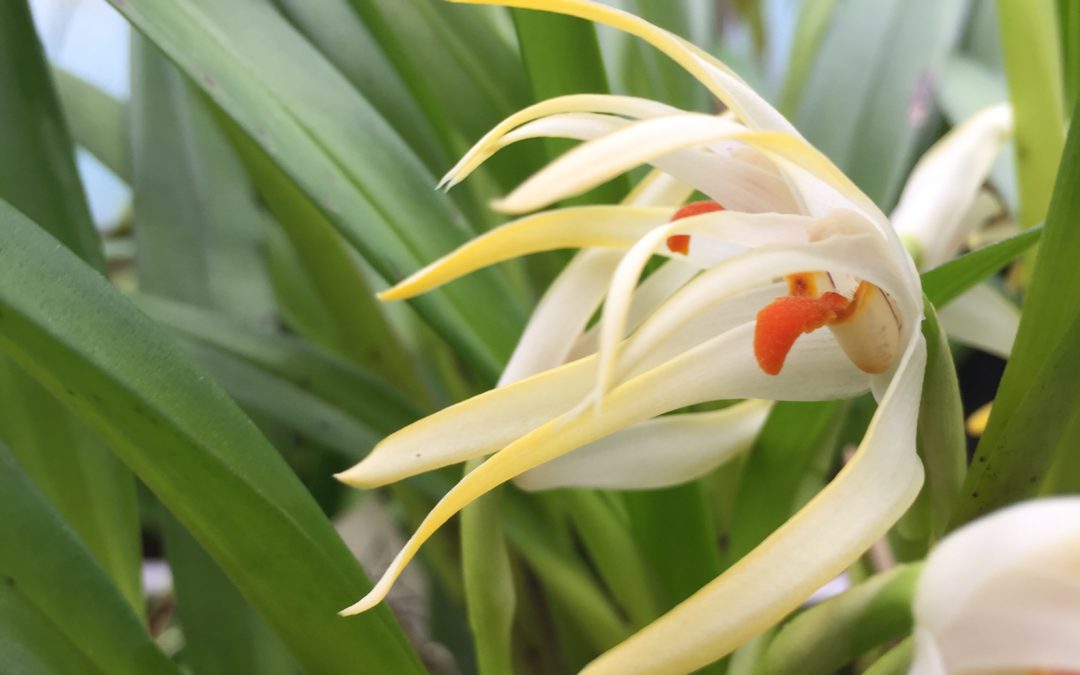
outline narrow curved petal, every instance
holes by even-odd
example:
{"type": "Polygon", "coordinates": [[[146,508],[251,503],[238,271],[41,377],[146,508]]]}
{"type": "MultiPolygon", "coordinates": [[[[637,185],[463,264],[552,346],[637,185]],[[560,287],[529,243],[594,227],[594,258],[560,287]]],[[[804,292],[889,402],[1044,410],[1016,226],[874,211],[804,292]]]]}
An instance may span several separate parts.
{"type": "MultiPolygon", "coordinates": [[[[748,152],[711,151],[706,149],[688,148],[671,154],[657,157],[650,162],[654,166],[684,181],[732,210],[755,212],[770,212],[797,213],[797,204],[779,171],[758,153],[748,152]]],[[[590,141],[627,127],[633,120],[589,113],[569,113],[546,117],[522,126],[502,137],[492,152],[513,143],[528,139],[543,137],[570,138],[583,141],[590,141]]]]}
{"type": "Polygon", "coordinates": [[[630,13],[587,0],[451,0],[465,4],[493,4],[502,6],[545,11],[573,16],[614,28],[643,39],[679,64],[706,87],[741,119],[752,126],[798,135],[793,126],[779,113],[726,66],[703,50],[672,34],[630,13]]]}
{"type": "Polygon", "coordinates": [[[1020,317],[1020,309],[998,291],[987,284],[980,284],[955,299],[939,311],[939,318],[948,335],[955,340],[1007,360],[1010,355],[1017,334],[1020,317]]]}
{"type": "MultiPolygon", "coordinates": [[[[872,212],[880,213],[847,177],[819,152],[797,137],[785,133],[753,131],[737,123],[719,117],[694,113],[686,113],[633,122],[600,138],[583,144],[566,153],[526,181],[505,198],[494,204],[496,208],[513,214],[539,209],[561,199],[579,194],[635,167],[684,150],[723,141],[742,141],[775,158],[781,158],[823,179],[839,193],[837,204],[855,204],[872,212]]],[[[882,214],[879,220],[886,222],[882,214]]]]}
{"type": "Polygon", "coordinates": [[[768,416],[772,403],[765,401],[746,401],[718,411],[663,416],[634,425],[524,473],[514,481],[525,490],[542,490],[567,487],[618,489],[643,489],[667,487],[692,480],[708,473],[750,447],[768,416]]]}
{"type": "Polygon", "coordinates": [[[923,478],[922,467],[914,451],[914,435],[925,360],[925,343],[916,337],[907,344],[899,369],[856,454],[835,479],[807,505],[743,559],[663,617],[592,662],[583,673],[591,674],[691,672],[725,655],[775,623],[798,606],[817,589],[850,565],[900,517],[918,494],[923,478]]]}
{"type": "Polygon", "coordinates": [[[638,119],[683,112],[679,109],[655,101],[635,97],[592,94],[575,94],[545,100],[519,111],[502,121],[477,142],[447,174],[439,183],[439,187],[448,189],[463,180],[487,159],[505,145],[500,143],[503,136],[522,125],[550,115],[581,112],[604,113],[638,119]]]}
{"type": "MultiPolygon", "coordinates": [[[[572,355],[589,320],[601,304],[610,282],[610,278],[622,257],[622,251],[607,249],[587,249],[578,253],[549,286],[534,310],[499,381],[499,386],[504,386],[546,370],[555,368],[590,352],[572,355]]],[[[639,182],[622,203],[630,206],[647,207],[669,206],[673,208],[683,203],[694,192],[691,187],[658,170],[654,170],[639,182]]]]}
{"type": "MultiPolygon", "coordinates": [[[[784,399],[801,385],[811,384],[816,400],[834,389],[838,392],[850,389],[850,379],[834,356],[841,352],[834,342],[819,332],[796,344],[784,373],[776,377],[765,375],[747,355],[752,348],[753,324],[743,324],[613,389],[606,398],[602,415],[593,406],[579,406],[513,441],[463,478],[434,507],[368,595],[341,613],[348,615],[363,612],[380,602],[423,543],[457,512],[488,491],[530,469],[633,424],[697,402],[730,398],[784,399]]],[[[893,479],[905,483],[903,468],[893,461],[893,479]]],[[[921,473],[921,466],[912,451],[911,458],[921,473]]],[[[512,386],[490,393],[507,392],[516,388],[512,386]]],[[[887,499],[894,485],[883,492],[887,499]]],[[[910,420],[912,435],[915,421],[910,420]]]]}
{"type": "Polygon", "coordinates": [[[1012,112],[1009,104],[999,104],[982,110],[944,136],[920,160],[911,174],[892,217],[894,226],[901,235],[914,239],[918,243],[921,265],[925,268],[936,266],[950,259],[962,244],[967,234],[961,227],[992,167],[1002,147],[1012,133],[1012,112]]]}
{"type": "Polygon", "coordinates": [[[572,359],[576,344],[596,310],[600,307],[609,286],[612,274],[624,255],[623,250],[609,249],[586,249],[577,254],[551,284],[537,305],[499,381],[500,388],[543,371],[556,368],[572,359]]]}
{"type": "Polygon", "coordinates": [[[486,266],[531,253],[562,248],[600,247],[627,248],[658,225],[671,219],[671,208],[648,208],[624,206],[582,206],[543,212],[505,224],[469,242],[379,294],[381,300],[401,300],[420,294],[486,266]]]}

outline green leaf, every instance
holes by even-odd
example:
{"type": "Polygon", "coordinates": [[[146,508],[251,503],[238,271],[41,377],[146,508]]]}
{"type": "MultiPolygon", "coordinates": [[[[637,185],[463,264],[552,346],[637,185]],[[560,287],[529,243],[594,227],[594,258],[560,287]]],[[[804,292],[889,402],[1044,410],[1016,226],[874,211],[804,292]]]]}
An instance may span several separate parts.
{"type": "MultiPolygon", "coordinates": [[[[178,671],[157,647],[128,603],[60,515],[50,505],[4,446],[0,444],[0,605],[35,616],[27,617],[33,622],[47,625],[67,638],[58,644],[58,649],[70,656],[73,649],[102,673],[141,675],[160,674],[177,675],[178,671]]],[[[40,631],[32,624],[19,627],[32,640],[40,639],[40,631]]],[[[0,642],[7,642],[9,633],[4,631],[0,633],[0,642]]],[[[37,651],[32,642],[22,648],[37,651]]],[[[22,672],[18,667],[4,672],[22,672]]],[[[4,230],[10,226],[5,219],[4,230]]]]}
{"type": "Polygon", "coordinates": [[[619,511],[617,501],[619,495],[614,493],[604,494],[593,491],[570,489],[558,492],[562,503],[599,575],[611,592],[612,596],[628,617],[635,628],[642,628],[662,614],[655,594],[656,582],[633,534],[627,516],[619,511]]]}
{"type": "Polygon", "coordinates": [[[982,281],[996,273],[1033,246],[1043,235],[1043,227],[1039,226],[1024,232],[967,253],[921,274],[923,290],[928,299],[937,307],[942,307],[982,281]]]}
{"type": "MultiPolygon", "coordinates": [[[[470,628],[472,632],[479,671],[480,675],[500,675],[513,672],[511,635],[516,603],[516,599],[502,520],[501,502],[503,489],[496,489],[470,504],[462,511],[461,526],[462,568],[470,628]]],[[[472,460],[465,465],[466,474],[483,460],[472,460]]]]}
{"type": "MultiPolygon", "coordinates": [[[[252,0],[224,3],[208,0],[179,4],[139,0],[114,1],[114,5],[172,59],[289,175],[354,247],[387,279],[399,279],[461,243],[467,234],[445,197],[431,189],[436,181],[369,103],[268,3],[252,0]]],[[[481,372],[492,378],[508,354],[523,317],[494,271],[487,271],[414,301],[414,306],[481,372]]]]}
{"type": "MultiPolygon", "coordinates": [[[[139,614],[144,610],[139,575],[140,558],[134,484],[130,475],[90,431],[65,412],[62,406],[16,366],[0,363],[0,433],[23,465],[89,547],[139,614]]],[[[0,43],[5,54],[0,58],[0,170],[0,200],[4,198],[39,222],[41,226],[98,270],[105,268],[100,239],[93,225],[74,163],[73,151],[41,48],[25,0],[0,4],[0,43]]]]}
{"type": "Polygon", "coordinates": [[[844,414],[844,406],[838,401],[820,402],[780,402],[776,403],[747,458],[736,498],[730,544],[727,559],[729,565],[746,555],[801,507],[805,491],[800,489],[805,480],[811,479],[823,484],[829,463],[817,461],[822,454],[832,456],[844,414]],[[817,476],[810,469],[816,466],[817,476]]]}
{"type": "Polygon", "coordinates": [[[301,339],[256,328],[218,313],[154,297],[139,296],[137,304],[152,317],[183,336],[247,362],[257,368],[319,398],[355,418],[382,436],[397,430],[420,417],[423,411],[399,392],[356,364],[301,339]]]}
{"type": "Polygon", "coordinates": [[[99,669],[68,640],[37,608],[10,586],[0,584],[0,672],[15,673],[22,675],[54,675],[61,673],[72,675],[108,675],[99,669]]]}
{"type": "Polygon", "coordinates": [[[927,300],[924,304],[926,314],[921,328],[927,344],[927,358],[917,430],[917,443],[919,454],[926,471],[924,490],[928,493],[931,506],[931,537],[934,541],[946,532],[953,507],[960,492],[966,470],[967,459],[963,409],[955,367],[946,334],[941,327],[932,303],[927,300]]]}
{"type": "Polygon", "coordinates": [[[361,270],[339,235],[321,213],[244,133],[224,115],[218,115],[223,127],[252,176],[263,198],[288,238],[305,275],[312,283],[323,305],[328,309],[336,340],[331,346],[344,355],[396,383],[419,402],[430,399],[399,339],[392,331],[361,270]]]}
{"type": "Polygon", "coordinates": [[[104,281],[13,209],[5,205],[0,206],[0,345],[109,442],[112,448],[188,529],[286,642],[300,666],[310,673],[353,672],[359,661],[376,671],[420,672],[420,664],[384,607],[345,622],[335,612],[369,590],[369,583],[318,507],[278,455],[228,397],[202,373],[164,333],[104,281]]]}
{"type": "Polygon", "coordinates": [[[1029,286],[1013,351],[1000,384],[986,432],[981,439],[966,480],[953,525],[959,525],[980,514],[1036,494],[1056,457],[1075,455],[1080,444],[1080,425],[1070,425],[1066,422],[1075,415],[1074,392],[1080,361],[1075,347],[1080,339],[1080,267],[1075,263],[1080,253],[1080,194],[1074,188],[1080,178],[1080,131],[1070,134],[1029,286]]]}
{"type": "Polygon", "coordinates": [[[804,86],[794,121],[807,138],[837,163],[879,206],[889,210],[895,203],[908,170],[936,118],[933,106],[933,86],[946,56],[955,43],[967,3],[960,0],[850,0],[835,9],[804,86]]]}
{"type": "Polygon", "coordinates": [[[998,0],[996,4],[1010,95],[1014,116],[1014,132],[1020,196],[1019,222],[1022,228],[1030,228],[1043,220],[1049,208],[1065,137],[1064,102],[1056,13],[1053,0],[998,0]]]}
{"type": "Polygon", "coordinates": [[[298,670],[281,643],[222,572],[218,566],[174,517],[162,512],[159,523],[163,531],[165,547],[178,600],[176,610],[184,637],[183,659],[196,675],[233,675],[237,673],[257,673],[261,675],[292,675],[298,670]]]}
{"type": "Polygon", "coordinates": [[[828,675],[840,669],[868,650],[909,632],[912,625],[911,605],[920,567],[916,565],[903,565],[875,576],[843,593],[804,611],[783,626],[768,645],[754,672],[763,675],[828,675]]]}
{"type": "Polygon", "coordinates": [[[1072,109],[1077,103],[1080,92],[1080,7],[1070,0],[1057,0],[1058,15],[1061,38],[1062,55],[1065,84],[1066,110],[1072,109]]]}
{"type": "Polygon", "coordinates": [[[793,116],[803,91],[813,63],[834,10],[837,0],[809,0],[802,5],[790,49],[787,72],[779,98],[778,108],[786,115],[793,116]]]}
{"type": "Polygon", "coordinates": [[[868,668],[864,671],[864,675],[903,675],[909,671],[914,652],[914,643],[912,638],[908,637],[897,644],[879,658],[868,668]]]}
{"type": "Polygon", "coordinates": [[[89,82],[60,68],[54,68],[52,72],[66,121],[74,140],[90,152],[118,177],[130,184],[132,177],[128,132],[128,106],[89,82]]]}
{"type": "MultiPolygon", "coordinates": [[[[659,100],[685,109],[708,112],[710,104],[708,93],[696,80],[670,59],[636,38],[627,38],[625,47],[628,58],[623,58],[620,62],[622,79],[627,83],[644,81],[646,87],[639,87],[631,93],[659,100]]],[[[716,24],[715,9],[710,3],[698,1],[682,2],[670,2],[666,0],[633,0],[635,13],[653,24],[679,35],[708,50],[716,38],[712,28],[716,24]]]]}

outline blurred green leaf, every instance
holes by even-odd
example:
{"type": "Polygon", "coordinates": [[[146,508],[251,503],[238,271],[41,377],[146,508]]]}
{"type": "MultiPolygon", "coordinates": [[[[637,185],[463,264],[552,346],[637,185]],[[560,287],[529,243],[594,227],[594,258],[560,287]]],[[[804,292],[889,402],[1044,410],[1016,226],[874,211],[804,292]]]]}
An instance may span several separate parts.
{"type": "MultiPolygon", "coordinates": [[[[633,92],[689,110],[712,112],[710,97],[704,87],[672,60],[638,39],[630,38],[626,46],[629,52],[636,52],[637,58],[622,65],[625,70],[640,70],[638,75],[647,79],[649,86],[648,92],[633,92]]],[[[714,38],[712,27],[716,25],[716,10],[715,3],[692,0],[677,2],[666,0],[633,0],[634,12],[651,23],[685,38],[709,51],[714,38]]],[[[624,80],[632,77],[632,73],[624,73],[624,80]]]]}
{"type": "Polygon", "coordinates": [[[837,0],[808,0],[802,4],[792,40],[785,78],[779,98],[778,109],[789,117],[794,116],[805,85],[835,7],[837,0]]]}
{"type": "Polygon", "coordinates": [[[384,606],[345,622],[334,613],[368,591],[368,581],[317,506],[278,455],[226,395],[203,374],[163,332],[104,281],[13,209],[0,205],[0,345],[107,440],[114,450],[188,529],[282,637],[301,666],[310,673],[353,672],[359,659],[375,671],[420,672],[420,664],[384,606]]]}
{"type": "MultiPolygon", "coordinates": [[[[7,362],[0,365],[0,437],[5,439],[14,454],[103,565],[137,613],[143,611],[139,572],[140,560],[134,482],[126,470],[79,421],[67,414],[61,405],[15,365],[7,362]]],[[[76,169],[71,145],[45,60],[25,0],[0,3],[0,43],[4,52],[0,65],[0,197],[35,219],[44,229],[97,270],[105,269],[100,238],[93,225],[76,169]]]]}
{"type": "Polygon", "coordinates": [[[834,160],[877,204],[888,211],[895,203],[904,179],[936,117],[932,91],[944,60],[958,39],[966,2],[962,0],[850,0],[835,8],[802,91],[794,122],[810,141],[834,160]]]}
{"type": "MultiPolygon", "coordinates": [[[[474,642],[479,675],[499,675],[514,672],[511,636],[516,603],[516,599],[508,552],[503,530],[501,503],[503,489],[497,489],[475,501],[463,510],[461,520],[462,567],[469,623],[474,642]]],[[[465,473],[475,468],[483,460],[472,460],[465,465],[465,473]]]]}
{"type": "Polygon", "coordinates": [[[1027,290],[1017,338],[995,399],[993,410],[966,480],[954,521],[956,526],[991,510],[1036,494],[1055,457],[1075,454],[1080,446],[1080,425],[1067,424],[1077,413],[1073,391],[1080,375],[1080,357],[1075,349],[1080,340],[1080,267],[1075,263],[1080,252],[1080,195],[1074,187],[1080,178],[1080,132],[1073,131],[1069,136],[1033,272],[1027,290]]]}
{"type": "Polygon", "coordinates": [[[901,641],[880,657],[869,667],[864,671],[864,675],[903,675],[909,671],[914,651],[914,641],[909,637],[901,641]]]}
{"type": "MultiPolygon", "coordinates": [[[[467,234],[446,198],[432,190],[435,181],[409,149],[361,95],[269,4],[256,0],[223,3],[207,0],[179,4],[137,0],[113,1],[115,6],[190,76],[289,175],[345,237],[387,279],[399,279],[461,243],[467,234]]],[[[413,302],[416,307],[482,374],[492,378],[507,355],[523,317],[494,272],[486,270],[413,302]]]]}
{"type": "Polygon", "coordinates": [[[1056,11],[1053,0],[998,0],[996,4],[1010,98],[1014,115],[1014,138],[1020,196],[1019,222],[1022,228],[1031,227],[1044,220],[1050,203],[1065,138],[1064,102],[1056,11]]]}
{"type": "Polygon", "coordinates": [[[982,281],[999,271],[1037,243],[1043,233],[1043,227],[1039,226],[1030,230],[969,252],[926,272],[921,275],[924,293],[935,306],[942,307],[982,281]]]}
{"type": "Polygon", "coordinates": [[[924,490],[928,495],[931,507],[931,537],[934,541],[946,532],[951,514],[963,482],[967,462],[964,414],[956,371],[946,334],[940,326],[933,304],[926,299],[922,330],[927,346],[927,357],[917,429],[917,447],[926,472],[924,490]]]}
{"type": "Polygon", "coordinates": [[[799,486],[809,478],[823,484],[831,462],[818,462],[820,455],[833,456],[844,415],[844,405],[837,401],[813,402],[781,402],[776,403],[748,456],[736,498],[727,564],[732,564],[748,553],[800,508],[804,493],[799,486]],[[810,468],[815,466],[820,473],[813,475],[810,468]]]}
{"type": "Polygon", "coordinates": [[[1066,110],[1070,110],[1076,106],[1080,90],[1080,7],[1072,0],[1057,0],[1058,15],[1065,86],[1065,98],[1066,110]]]}
{"type": "Polygon", "coordinates": [[[330,346],[346,356],[394,382],[420,403],[429,398],[400,340],[392,331],[361,270],[340,236],[320,212],[244,133],[223,114],[220,121],[259,189],[261,195],[289,239],[304,274],[310,280],[331,320],[336,339],[330,346]]]}
{"type": "Polygon", "coordinates": [[[97,667],[84,655],[57,629],[55,625],[25,598],[8,586],[3,584],[0,588],[0,672],[22,675],[55,675],[59,673],[70,675],[109,675],[97,667]]]}
{"type": "Polygon", "coordinates": [[[130,162],[128,128],[128,109],[126,105],[94,85],[61,68],[54,68],[52,72],[66,121],[74,140],[85,148],[121,179],[130,183],[132,176],[130,162]]]}
{"type": "Polygon", "coordinates": [[[878,575],[834,597],[804,611],[783,626],[768,645],[754,672],[763,675],[828,675],[840,669],[868,650],[909,632],[912,625],[911,605],[920,566],[903,565],[878,575]]]}
{"type": "MultiPolygon", "coordinates": [[[[139,618],[57,511],[53,509],[5,447],[0,444],[0,606],[24,613],[32,623],[15,627],[34,642],[23,643],[22,648],[34,652],[46,647],[40,644],[45,627],[58,631],[66,639],[58,642],[58,656],[72,656],[72,648],[102,673],[121,675],[178,674],[177,670],[153,642],[139,618]]],[[[14,637],[6,631],[0,631],[0,646],[14,637]]],[[[0,609],[0,624],[12,619],[0,609]]],[[[7,672],[23,672],[17,666],[7,672]]],[[[45,654],[41,658],[52,661],[52,656],[45,654]]],[[[5,218],[4,231],[11,226],[5,218]]],[[[8,653],[7,648],[0,648],[0,654],[8,653]]]]}

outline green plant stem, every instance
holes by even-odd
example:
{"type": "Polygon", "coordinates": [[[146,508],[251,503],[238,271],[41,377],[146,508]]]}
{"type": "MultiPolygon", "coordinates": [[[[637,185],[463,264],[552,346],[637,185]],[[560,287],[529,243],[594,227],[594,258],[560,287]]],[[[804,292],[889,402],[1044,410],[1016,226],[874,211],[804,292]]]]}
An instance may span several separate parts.
{"type": "Polygon", "coordinates": [[[1020,225],[1024,228],[1032,227],[1044,219],[1049,205],[1065,138],[1064,99],[1056,13],[1053,0],[997,0],[997,6],[1010,98],[1013,107],[1015,123],[1015,143],[1020,195],[1020,225]]]}

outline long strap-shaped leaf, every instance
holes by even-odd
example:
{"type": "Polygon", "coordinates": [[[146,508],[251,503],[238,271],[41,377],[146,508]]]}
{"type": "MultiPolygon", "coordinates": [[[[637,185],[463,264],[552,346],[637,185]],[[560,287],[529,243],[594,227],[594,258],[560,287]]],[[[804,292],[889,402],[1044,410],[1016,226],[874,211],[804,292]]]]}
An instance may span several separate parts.
{"type": "Polygon", "coordinates": [[[348,623],[337,618],[335,611],[370,585],[320,510],[282,460],[224,392],[196,369],[178,346],[102,279],[10,206],[0,203],[0,346],[97,431],[200,542],[278,632],[307,673],[382,672],[421,672],[420,664],[385,610],[348,623]]]}
{"type": "MultiPolygon", "coordinates": [[[[435,180],[376,111],[269,3],[253,0],[223,3],[212,0],[188,0],[162,3],[155,0],[112,0],[117,9],[185,71],[248,134],[325,213],[327,217],[385,278],[397,279],[462,243],[467,231],[455,219],[449,200],[432,190],[435,180]]],[[[503,285],[488,272],[444,292],[416,302],[417,309],[480,370],[493,376],[508,353],[522,316],[503,285]]]]}
{"type": "MultiPolygon", "coordinates": [[[[37,655],[36,659],[47,663],[54,660],[47,651],[55,648],[37,639],[51,627],[59,654],[69,653],[69,664],[80,656],[102,673],[121,675],[178,675],[177,669],[156,646],[132,609],[87,549],[36,487],[5,446],[0,443],[0,627],[14,614],[23,616],[14,630],[20,640],[17,647],[6,644],[12,633],[5,630],[0,638],[0,651],[9,654],[15,648],[37,655]]],[[[25,672],[20,664],[5,664],[0,656],[0,670],[6,673],[25,672]]]]}

